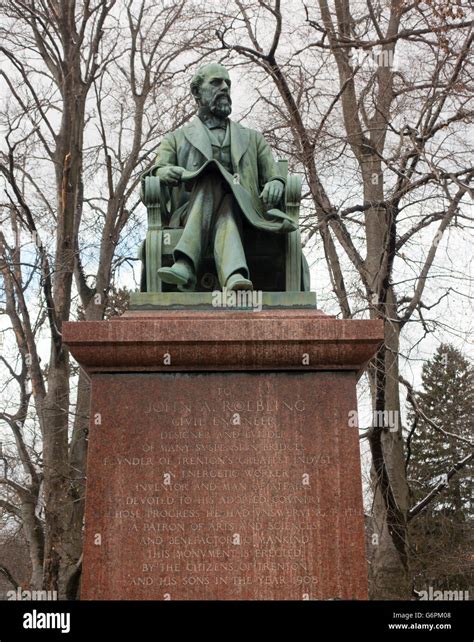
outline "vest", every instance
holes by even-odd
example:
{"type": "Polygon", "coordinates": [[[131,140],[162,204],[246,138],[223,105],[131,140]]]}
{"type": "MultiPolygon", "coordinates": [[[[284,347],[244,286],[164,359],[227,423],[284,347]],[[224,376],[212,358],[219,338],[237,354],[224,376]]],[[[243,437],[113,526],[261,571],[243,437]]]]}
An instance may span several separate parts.
{"type": "Polygon", "coordinates": [[[230,136],[230,128],[228,124],[222,144],[219,142],[218,135],[214,131],[216,130],[211,130],[206,127],[212,146],[213,159],[218,161],[223,165],[225,169],[231,173],[233,173],[233,168],[231,155],[230,136]]]}

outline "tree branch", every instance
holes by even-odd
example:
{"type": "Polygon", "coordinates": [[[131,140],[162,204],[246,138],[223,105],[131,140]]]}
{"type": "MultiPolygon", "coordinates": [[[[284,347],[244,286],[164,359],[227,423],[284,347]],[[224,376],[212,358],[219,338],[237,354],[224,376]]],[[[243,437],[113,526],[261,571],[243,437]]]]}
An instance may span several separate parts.
{"type": "Polygon", "coordinates": [[[408,511],[407,520],[410,521],[420,513],[442,492],[449,486],[449,481],[473,459],[474,454],[472,452],[452,466],[448,472],[424,498],[408,511]]]}

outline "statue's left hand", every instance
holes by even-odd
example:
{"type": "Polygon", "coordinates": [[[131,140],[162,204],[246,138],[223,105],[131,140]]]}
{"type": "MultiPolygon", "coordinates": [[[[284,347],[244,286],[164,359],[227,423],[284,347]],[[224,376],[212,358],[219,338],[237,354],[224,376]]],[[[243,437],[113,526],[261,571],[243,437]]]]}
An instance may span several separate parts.
{"type": "Polygon", "coordinates": [[[284,188],[282,181],[275,179],[266,183],[260,195],[260,197],[265,205],[273,206],[277,205],[283,196],[284,188]]]}

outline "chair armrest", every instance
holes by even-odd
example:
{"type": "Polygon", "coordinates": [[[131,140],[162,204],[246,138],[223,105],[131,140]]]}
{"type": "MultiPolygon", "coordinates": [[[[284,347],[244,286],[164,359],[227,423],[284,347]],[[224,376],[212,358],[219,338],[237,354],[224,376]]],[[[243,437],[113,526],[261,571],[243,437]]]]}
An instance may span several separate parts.
{"type": "Polygon", "coordinates": [[[150,172],[142,177],[141,184],[141,199],[145,206],[154,205],[160,205],[160,193],[161,189],[159,177],[154,176],[150,172]]]}
{"type": "Polygon", "coordinates": [[[299,175],[293,174],[288,174],[288,159],[281,159],[276,162],[280,174],[286,181],[286,183],[283,206],[286,213],[292,217],[296,221],[298,221],[301,201],[302,189],[302,181],[299,175]]]}
{"type": "Polygon", "coordinates": [[[299,214],[302,194],[302,181],[300,176],[295,174],[289,174],[286,181],[285,198],[285,212],[297,222],[299,218],[299,214]]]}
{"type": "Polygon", "coordinates": [[[167,203],[167,189],[165,185],[161,183],[159,177],[153,175],[153,169],[143,175],[141,181],[141,199],[147,209],[148,217],[148,229],[161,229],[166,223],[169,218],[167,203]]]}

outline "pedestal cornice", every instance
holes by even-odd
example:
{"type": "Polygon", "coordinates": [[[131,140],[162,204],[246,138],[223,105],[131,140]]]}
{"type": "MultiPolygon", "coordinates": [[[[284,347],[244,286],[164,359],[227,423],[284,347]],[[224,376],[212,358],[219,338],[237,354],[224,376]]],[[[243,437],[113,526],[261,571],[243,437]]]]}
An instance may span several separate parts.
{"type": "Polygon", "coordinates": [[[73,356],[87,373],[111,372],[236,371],[280,370],[347,370],[361,372],[383,341],[383,322],[378,320],[341,320],[330,317],[317,310],[226,311],[179,311],[129,312],[120,317],[107,321],[67,322],[63,328],[63,339],[73,356]]]}

